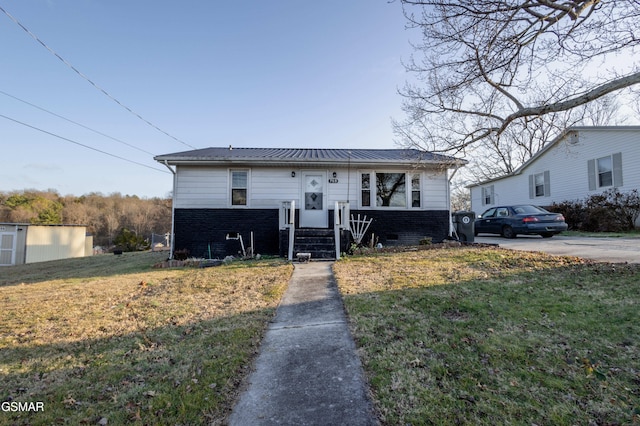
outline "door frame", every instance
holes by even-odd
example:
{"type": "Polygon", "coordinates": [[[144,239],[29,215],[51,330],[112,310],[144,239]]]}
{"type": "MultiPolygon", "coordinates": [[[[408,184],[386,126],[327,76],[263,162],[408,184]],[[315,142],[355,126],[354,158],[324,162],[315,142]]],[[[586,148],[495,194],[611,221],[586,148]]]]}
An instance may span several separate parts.
{"type": "Polygon", "coordinates": [[[328,197],[327,190],[328,186],[327,175],[327,170],[303,170],[300,174],[300,199],[301,201],[299,209],[299,228],[328,228],[328,208],[327,203],[328,197]],[[322,210],[307,210],[305,203],[306,182],[307,176],[320,176],[322,187],[321,185],[322,195],[322,210]]]}

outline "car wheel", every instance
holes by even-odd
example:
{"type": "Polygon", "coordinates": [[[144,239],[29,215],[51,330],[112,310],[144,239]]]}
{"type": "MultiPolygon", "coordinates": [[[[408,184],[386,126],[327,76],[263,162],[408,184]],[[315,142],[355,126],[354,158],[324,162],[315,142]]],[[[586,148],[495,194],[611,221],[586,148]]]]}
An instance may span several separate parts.
{"type": "Polygon", "coordinates": [[[516,233],[514,232],[512,227],[508,225],[507,225],[502,228],[502,235],[504,238],[508,238],[511,239],[516,237],[516,233]]]}
{"type": "Polygon", "coordinates": [[[541,233],[543,234],[539,234],[544,238],[549,238],[553,237],[554,234],[552,233],[541,233]]]}

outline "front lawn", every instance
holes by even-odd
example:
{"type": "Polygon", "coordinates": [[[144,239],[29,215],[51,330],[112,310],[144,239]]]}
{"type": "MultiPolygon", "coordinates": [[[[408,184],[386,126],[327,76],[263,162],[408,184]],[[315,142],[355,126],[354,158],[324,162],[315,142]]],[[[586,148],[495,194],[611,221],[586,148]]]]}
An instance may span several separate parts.
{"type": "Polygon", "coordinates": [[[479,425],[512,424],[524,425],[633,424],[640,420],[640,265],[608,264],[493,248],[462,247],[380,255],[348,257],[335,264],[335,274],[343,296],[353,332],[382,422],[389,425],[452,424],[479,425]]]}
{"type": "Polygon", "coordinates": [[[0,285],[0,401],[6,403],[0,413],[0,424],[21,425],[87,424],[192,425],[222,423],[229,413],[258,348],[263,332],[271,318],[290,277],[292,266],[280,260],[237,262],[214,268],[151,269],[152,265],[167,256],[161,253],[126,253],[121,256],[99,256],[1,268],[0,285]],[[27,412],[11,411],[11,402],[43,403],[43,410],[27,412]]]}

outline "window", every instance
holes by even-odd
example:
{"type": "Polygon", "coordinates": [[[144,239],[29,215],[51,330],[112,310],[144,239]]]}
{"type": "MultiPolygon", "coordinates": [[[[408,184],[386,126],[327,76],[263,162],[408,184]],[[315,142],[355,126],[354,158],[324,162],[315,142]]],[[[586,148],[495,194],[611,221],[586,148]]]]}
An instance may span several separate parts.
{"type": "Polygon", "coordinates": [[[611,155],[606,157],[603,157],[596,160],[597,164],[597,177],[598,187],[605,187],[613,185],[613,167],[611,155]]]}
{"type": "Polygon", "coordinates": [[[405,174],[403,173],[376,173],[376,207],[406,207],[407,205],[406,195],[405,174]]]}
{"type": "Polygon", "coordinates": [[[495,216],[496,210],[495,208],[492,208],[488,210],[483,214],[480,216],[483,218],[490,218],[495,216]]]}
{"type": "Polygon", "coordinates": [[[494,204],[494,186],[492,185],[487,187],[482,187],[482,203],[483,205],[487,205],[494,204]]]}
{"type": "Polygon", "coordinates": [[[371,206],[371,196],[370,177],[370,173],[363,173],[361,177],[361,196],[362,206],[365,207],[371,206]]]}
{"type": "Polygon", "coordinates": [[[546,197],[550,196],[550,171],[545,171],[542,173],[540,173],[529,175],[529,198],[532,199],[538,197],[546,197]]]}
{"type": "Polygon", "coordinates": [[[623,185],[622,158],[622,153],[617,153],[607,156],[587,161],[588,185],[590,191],[596,190],[600,188],[611,187],[619,187],[623,185]]]}
{"type": "Polygon", "coordinates": [[[499,217],[505,217],[509,216],[509,212],[507,208],[498,208],[496,212],[496,216],[499,217]]]}
{"type": "Polygon", "coordinates": [[[544,175],[541,173],[534,175],[535,195],[537,197],[544,196],[544,175]]]}
{"type": "Polygon", "coordinates": [[[421,174],[417,173],[391,172],[363,172],[361,176],[360,186],[361,200],[361,207],[396,208],[419,208],[422,206],[421,187],[421,174]],[[408,188],[407,182],[410,182],[410,187],[408,188]]]}
{"type": "Polygon", "coordinates": [[[421,202],[420,179],[420,174],[412,174],[412,184],[411,203],[411,207],[417,208],[421,207],[421,202]]]}
{"type": "Polygon", "coordinates": [[[247,205],[247,198],[248,176],[248,171],[233,170],[231,173],[231,205],[247,205]]]}

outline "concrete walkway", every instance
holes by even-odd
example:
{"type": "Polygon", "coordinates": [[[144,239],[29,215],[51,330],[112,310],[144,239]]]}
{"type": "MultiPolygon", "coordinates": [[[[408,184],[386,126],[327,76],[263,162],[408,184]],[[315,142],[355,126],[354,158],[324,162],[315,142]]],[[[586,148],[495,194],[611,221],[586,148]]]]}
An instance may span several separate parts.
{"type": "Polygon", "coordinates": [[[272,324],[268,328],[253,372],[248,379],[248,387],[242,394],[229,419],[229,425],[378,425],[369,399],[361,365],[355,351],[355,346],[347,325],[342,302],[332,272],[332,262],[295,263],[295,269],[272,324]]]}

